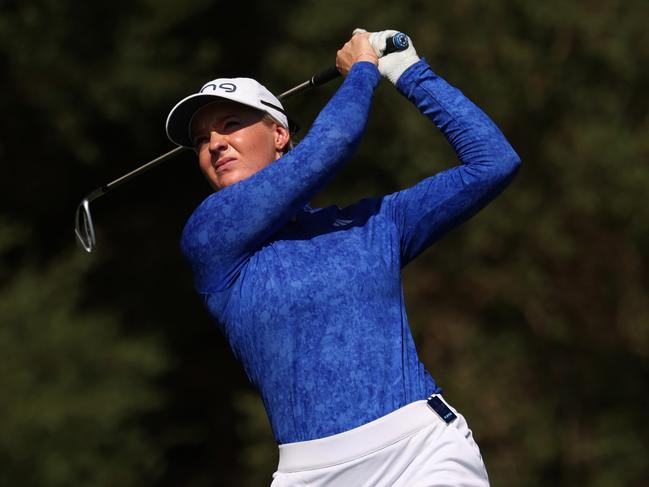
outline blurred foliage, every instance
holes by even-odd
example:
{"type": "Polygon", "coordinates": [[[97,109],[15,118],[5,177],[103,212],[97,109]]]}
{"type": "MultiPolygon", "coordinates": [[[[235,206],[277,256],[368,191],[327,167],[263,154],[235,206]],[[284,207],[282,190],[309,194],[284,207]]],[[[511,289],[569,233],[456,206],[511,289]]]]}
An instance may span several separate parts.
{"type": "MultiPolygon", "coordinates": [[[[402,29],[411,35],[419,54],[495,119],[525,161],[520,174],[500,198],[409,266],[403,274],[411,323],[422,361],[444,388],[447,398],[467,416],[481,447],[494,485],[644,485],[649,475],[649,431],[643,416],[648,408],[649,350],[649,211],[644,198],[649,189],[649,67],[648,5],[644,0],[451,2],[299,1],[289,2],[123,1],[79,3],[68,0],[0,3],[0,129],[0,155],[4,177],[0,179],[0,348],[5,358],[0,374],[0,484],[24,475],[23,485],[268,485],[278,457],[263,409],[192,290],[191,279],[177,252],[178,235],[190,211],[209,192],[189,153],[93,204],[101,259],[72,252],[72,215],[83,194],[170,148],[162,130],[168,109],[180,98],[216,76],[252,75],[279,93],[327,66],[354,27],[402,29]]],[[[444,139],[386,82],[377,91],[367,134],[355,159],[317,199],[316,204],[348,204],[364,196],[394,191],[457,162],[444,139]]],[[[334,83],[285,102],[305,129],[335,89],[334,83]]]]}
{"type": "MultiPolygon", "coordinates": [[[[154,384],[167,362],[164,352],[152,337],[123,337],[119,332],[116,317],[104,310],[82,310],[79,305],[83,276],[87,271],[88,261],[78,254],[63,256],[48,267],[25,265],[7,281],[2,267],[3,287],[0,296],[0,355],[4,359],[0,371],[0,485],[33,486],[98,485],[140,485],[153,482],[161,475],[160,452],[150,434],[138,423],[145,414],[160,406],[162,395],[154,384]]],[[[27,232],[2,221],[0,255],[3,259],[24,242],[27,232]]]]}

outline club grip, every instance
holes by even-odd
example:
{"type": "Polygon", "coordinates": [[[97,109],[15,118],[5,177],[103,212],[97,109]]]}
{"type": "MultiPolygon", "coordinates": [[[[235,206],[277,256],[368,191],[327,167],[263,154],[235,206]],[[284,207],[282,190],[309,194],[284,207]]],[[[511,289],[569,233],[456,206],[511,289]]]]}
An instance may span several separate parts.
{"type": "Polygon", "coordinates": [[[408,36],[400,32],[386,39],[386,46],[384,52],[384,56],[389,54],[407,49],[409,46],[409,41],[408,36]]]}
{"type": "Polygon", "coordinates": [[[335,66],[326,69],[314,75],[311,79],[311,86],[315,87],[326,83],[341,75],[335,66]]]}

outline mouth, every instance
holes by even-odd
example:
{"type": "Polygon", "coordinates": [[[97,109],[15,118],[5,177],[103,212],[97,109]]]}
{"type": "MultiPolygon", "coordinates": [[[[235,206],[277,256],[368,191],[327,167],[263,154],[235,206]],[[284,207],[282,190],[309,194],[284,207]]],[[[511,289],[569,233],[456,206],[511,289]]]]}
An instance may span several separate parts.
{"type": "Polygon", "coordinates": [[[217,162],[213,164],[214,169],[217,170],[217,171],[225,166],[229,165],[231,162],[236,161],[236,158],[232,157],[226,157],[215,161],[217,162]]]}

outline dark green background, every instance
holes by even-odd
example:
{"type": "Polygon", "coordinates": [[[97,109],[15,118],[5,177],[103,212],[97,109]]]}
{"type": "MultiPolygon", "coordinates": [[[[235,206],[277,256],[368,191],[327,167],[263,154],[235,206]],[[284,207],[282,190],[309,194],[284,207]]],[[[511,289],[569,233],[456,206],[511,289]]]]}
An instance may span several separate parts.
{"type": "MultiPolygon", "coordinates": [[[[641,486],[648,480],[649,276],[649,171],[649,54],[648,5],[645,0],[559,1],[496,0],[489,2],[268,1],[226,2],[201,0],[84,2],[67,0],[4,1],[0,12],[0,484],[28,486],[167,486],[268,485],[278,457],[261,404],[193,291],[191,278],[178,252],[178,238],[186,217],[210,191],[189,153],[92,204],[98,233],[98,253],[88,256],[75,245],[72,229],[75,207],[86,193],[171,148],[163,133],[166,114],[179,99],[216,76],[253,76],[278,93],[334,63],[335,53],[358,25],[373,31],[392,27],[407,32],[432,67],[490,114],[525,161],[511,188],[479,215],[444,238],[405,270],[405,285],[412,326],[421,359],[444,388],[447,398],[469,418],[495,486],[641,486]]],[[[368,130],[356,157],[314,203],[346,205],[364,196],[392,192],[457,163],[445,140],[385,81],[377,91],[368,130]]],[[[335,89],[337,82],[285,102],[305,129],[335,89]]]]}

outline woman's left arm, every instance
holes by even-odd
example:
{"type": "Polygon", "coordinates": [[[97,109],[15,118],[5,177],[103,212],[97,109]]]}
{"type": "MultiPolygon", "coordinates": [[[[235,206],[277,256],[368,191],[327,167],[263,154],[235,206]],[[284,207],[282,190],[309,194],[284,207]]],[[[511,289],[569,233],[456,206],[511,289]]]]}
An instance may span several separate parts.
{"type": "Polygon", "coordinates": [[[394,221],[401,235],[401,261],[404,266],[448,231],[468,219],[499,194],[513,178],[521,162],[519,157],[498,128],[488,116],[459,91],[433,72],[424,60],[420,60],[401,74],[396,84],[397,89],[440,129],[455,150],[461,165],[434,175],[409,188],[385,197],[382,202],[382,211],[394,221]]]}

